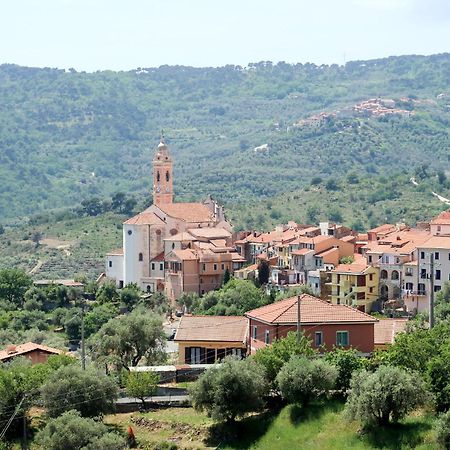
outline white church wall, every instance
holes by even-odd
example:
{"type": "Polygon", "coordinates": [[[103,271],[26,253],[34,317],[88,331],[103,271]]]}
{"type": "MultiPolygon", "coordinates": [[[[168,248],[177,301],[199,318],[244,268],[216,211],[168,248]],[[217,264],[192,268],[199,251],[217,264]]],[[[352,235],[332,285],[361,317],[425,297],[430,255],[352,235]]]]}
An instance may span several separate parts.
{"type": "Polygon", "coordinates": [[[110,279],[115,280],[116,286],[120,287],[120,282],[124,280],[123,268],[124,266],[124,259],[123,255],[107,255],[106,262],[106,268],[105,272],[106,276],[110,279]]]}
{"type": "Polygon", "coordinates": [[[147,236],[146,228],[142,226],[125,224],[123,230],[124,254],[124,284],[134,283],[141,284],[140,281],[144,274],[144,270],[147,258],[145,258],[144,249],[146,248],[147,236]],[[142,261],[140,261],[139,254],[143,253],[142,261]]]}

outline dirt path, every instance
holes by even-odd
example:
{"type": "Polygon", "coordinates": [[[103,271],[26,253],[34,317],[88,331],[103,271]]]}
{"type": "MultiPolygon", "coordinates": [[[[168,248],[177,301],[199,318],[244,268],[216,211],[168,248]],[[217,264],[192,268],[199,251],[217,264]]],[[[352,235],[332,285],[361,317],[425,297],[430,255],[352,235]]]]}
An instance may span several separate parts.
{"type": "Polygon", "coordinates": [[[39,259],[37,263],[29,272],[29,274],[34,274],[43,266],[44,262],[45,261],[40,260],[39,259]]]}

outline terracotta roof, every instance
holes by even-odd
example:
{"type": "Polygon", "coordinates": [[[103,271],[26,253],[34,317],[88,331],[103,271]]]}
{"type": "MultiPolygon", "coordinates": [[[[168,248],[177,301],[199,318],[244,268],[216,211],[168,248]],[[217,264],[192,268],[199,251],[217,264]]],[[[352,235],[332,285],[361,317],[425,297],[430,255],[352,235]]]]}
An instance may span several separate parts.
{"type": "Polygon", "coordinates": [[[180,219],[186,222],[213,222],[213,215],[207,206],[202,203],[172,203],[170,204],[163,204],[157,205],[158,208],[169,216],[175,218],[180,219]]]}
{"type": "Polygon", "coordinates": [[[368,231],[368,233],[384,233],[396,229],[396,226],[392,224],[383,224],[368,231]]]}
{"type": "Polygon", "coordinates": [[[335,247],[332,247],[332,248],[325,250],[319,253],[315,254],[316,257],[323,257],[329,255],[333,253],[339,252],[339,248],[335,247]]]}
{"type": "Polygon", "coordinates": [[[164,251],[163,251],[151,260],[153,262],[160,262],[164,261],[164,257],[165,255],[164,251]]]}
{"type": "Polygon", "coordinates": [[[361,262],[353,262],[355,263],[345,264],[339,264],[336,268],[332,270],[332,272],[343,273],[349,273],[362,274],[369,267],[368,265],[361,262]]]}
{"type": "Polygon", "coordinates": [[[433,236],[421,244],[416,247],[418,248],[423,248],[444,249],[450,249],[450,236],[433,236]]]}
{"type": "Polygon", "coordinates": [[[309,253],[313,252],[313,250],[308,248],[303,248],[301,249],[292,251],[291,254],[294,255],[299,255],[299,256],[308,254],[309,253]]]}
{"type": "Polygon", "coordinates": [[[188,232],[180,232],[170,237],[163,239],[166,241],[194,241],[195,239],[193,235],[188,232]]]}
{"type": "Polygon", "coordinates": [[[450,210],[449,210],[441,212],[438,216],[437,216],[430,221],[430,224],[437,224],[435,225],[444,224],[450,224],[450,210]]]}
{"type": "Polygon", "coordinates": [[[107,256],[119,256],[124,254],[123,248],[119,248],[114,250],[113,250],[107,253],[107,256]]]}
{"type": "Polygon", "coordinates": [[[344,236],[340,238],[341,241],[348,242],[353,242],[355,241],[357,237],[352,235],[346,235],[348,236],[344,236]]]}
{"type": "Polygon", "coordinates": [[[138,214],[124,222],[124,224],[129,225],[159,225],[164,224],[164,220],[163,222],[155,213],[151,212],[145,212],[145,211],[138,214]]]}
{"type": "Polygon", "coordinates": [[[186,249],[182,250],[181,249],[179,250],[173,250],[171,253],[181,260],[196,260],[199,258],[198,253],[190,249],[186,249]]]}
{"type": "MultiPolygon", "coordinates": [[[[308,294],[301,294],[300,315],[302,324],[323,323],[342,323],[354,322],[376,323],[377,319],[352,307],[344,305],[335,305],[308,294]]],[[[298,297],[296,296],[267,305],[250,311],[245,314],[248,318],[253,318],[268,323],[289,324],[297,322],[297,306],[298,297]]]]}
{"type": "Polygon", "coordinates": [[[182,317],[174,339],[176,341],[201,341],[245,343],[247,332],[247,321],[246,317],[240,316],[189,316],[187,315],[182,317]]]}
{"type": "Polygon", "coordinates": [[[23,344],[15,346],[13,345],[8,346],[3,350],[0,351],[0,361],[4,361],[17,356],[24,355],[33,351],[37,350],[52,354],[60,354],[65,353],[61,350],[57,349],[38,344],[32,342],[28,342],[23,344]]]}
{"type": "Polygon", "coordinates": [[[383,319],[375,323],[374,332],[374,344],[393,344],[394,340],[397,333],[405,331],[408,319],[383,319]]]}
{"type": "Polygon", "coordinates": [[[213,227],[205,227],[201,228],[196,228],[190,229],[187,231],[193,235],[193,236],[198,237],[202,237],[212,239],[228,238],[232,236],[230,232],[223,228],[213,227]]]}
{"type": "Polygon", "coordinates": [[[33,282],[34,285],[39,286],[60,285],[68,287],[82,287],[85,285],[81,282],[76,281],[74,280],[57,279],[53,280],[37,280],[33,282]]]}

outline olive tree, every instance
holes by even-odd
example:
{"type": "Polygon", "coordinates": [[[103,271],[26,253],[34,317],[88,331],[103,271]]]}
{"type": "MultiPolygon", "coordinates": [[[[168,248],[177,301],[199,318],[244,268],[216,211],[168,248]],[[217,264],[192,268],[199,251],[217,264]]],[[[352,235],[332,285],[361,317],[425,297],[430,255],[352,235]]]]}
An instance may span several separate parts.
{"type": "Polygon", "coordinates": [[[446,449],[450,449],[450,411],[440,415],[435,424],[435,428],[437,443],[446,449]]]}
{"type": "Polygon", "coordinates": [[[100,363],[109,364],[113,364],[118,367],[122,367],[128,370],[130,366],[135,368],[141,360],[145,360],[148,365],[164,362],[166,357],[164,350],[166,339],[161,318],[147,310],[136,309],[129,314],[112,319],[102,326],[99,331],[90,338],[89,345],[93,359],[100,363]]]}
{"type": "Polygon", "coordinates": [[[391,366],[380,366],[375,372],[371,373],[364,370],[354,373],[350,385],[350,391],[347,399],[346,410],[350,418],[359,420],[365,425],[386,425],[390,422],[396,422],[401,419],[409,412],[424,404],[429,397],[422,378],[417,374],[408,372],[400,368],[391,366]]]}
{"type": "Polygon", "coordinates": [[[81,416],[94,417],[100,414],[112,411],[114,408],[114,401],[117,397],[117,387],[115,382],[111,378],[100,372],[93,369],[83,370],[78,366],[71,365],[61,367],[51,375],[41,389],[42,400],[47,412],[50,417],[57,417],[62,413],[74,409],[80,412],[81,416]]]}
{"type": "Polygon", "coordinates": [[[137,398],[141,400],[143,408],[146,408],[145,398],[151,396],[155,394],[157,389],[157,384],[159,380],[159,374],[152,372],[129,372],[126,383],[126,390],[127,394],[131,397],[137,398]]]}
{"type": "Polygon", "coordinates": [[[220,366],[216,365],[207,370],[189,389],[192,402],[195,409],[201,411],[206,411],[207,415],[218,421],[233,421],[238,417],[242,417],[247,413],[256,411],[262,408],[264,404],[264,396],[267,392],[267,388],[262,367],[250,360],[238,360],[232,357],[226,357],[220,366]]]}
{"type": "Polygon", "coordinates": [[[281,369],[276,379],[278,385],[282,395],[286,399],[291,403],[300,403],[304,406],[308,405],[312,400],[328,394],[335,384],[338,374],[338,370],[332,365],[321,359],[309,359],[305,357],[297,356],[293,356],[281,369]]]}
{"type": "Polygon", "coordinates": [[[118,450],[127,448],[124,438],[115,433],[109,432],[107,427],[102,423],[89,418],[81,417],[79,411],[71,410],[54,419],[50,419],[43,430],[38,433],[36,440],[41,447],[50,450],[77,450],[81,449],[98,450],[118,450]]]}

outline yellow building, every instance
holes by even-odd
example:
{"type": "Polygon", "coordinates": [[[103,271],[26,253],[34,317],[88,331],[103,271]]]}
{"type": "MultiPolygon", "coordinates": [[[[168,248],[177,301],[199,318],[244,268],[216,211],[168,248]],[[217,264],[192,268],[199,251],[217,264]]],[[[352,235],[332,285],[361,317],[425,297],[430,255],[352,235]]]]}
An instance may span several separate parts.
{"type": "Polygon", "coordinates": [[[344,304],[355,307],[362,311],[369,313],[372,309],[373,302],[378,299],[378,289],[379,277],[378,268],[366,264],[361,258],[351,264],[339,264],[336,268],[331,271],[331,302],[334,304],[344,304]]]}

